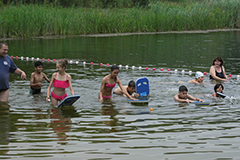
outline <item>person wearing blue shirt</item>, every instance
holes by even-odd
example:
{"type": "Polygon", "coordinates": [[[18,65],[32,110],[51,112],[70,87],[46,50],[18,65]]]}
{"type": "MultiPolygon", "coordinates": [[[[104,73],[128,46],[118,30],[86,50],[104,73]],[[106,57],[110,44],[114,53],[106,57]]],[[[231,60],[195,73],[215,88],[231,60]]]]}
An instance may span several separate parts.
{"type": "Polygon", "coordinates": [[[10,57],[7,55],[8,51],[8,46],[6,43],[2,42],[0,42],[0,101],[5,102],[7,102],[9,97],[9,72],[14,73],[20,75],[23,80],[26,79],[26,75],[25,72],[18,68],[10,57]]]}

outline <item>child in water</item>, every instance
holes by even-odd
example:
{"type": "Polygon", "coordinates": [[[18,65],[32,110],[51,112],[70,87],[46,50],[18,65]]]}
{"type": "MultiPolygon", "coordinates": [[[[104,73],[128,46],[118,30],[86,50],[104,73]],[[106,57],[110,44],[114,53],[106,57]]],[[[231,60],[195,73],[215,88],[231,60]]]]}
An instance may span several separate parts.
{"type": "Polygon", "coordinates": [[[35,70],[37,70],[31,74],[30,85],[30,94],[34,95],[35,94],[40,94],[41,92],[42,83],[43,77],[47,82],[51,82],[50,81],[46,75],[42,72],[43,68],[43,63],[40,61],[36,61],[34,65],[35,66],[35,70]]]}
{"type": "Polygon", "coordinates": [[[204,84],[203,80],[204,82],[204,74],[202,72],[198,71],[196,73],[196,78],[188,82],[191,83],[200,84],[200,83],[204,84]]]}
{"type": "MultiPolygon", "coordinates": [[[[125,92],[129,92],[127,93],[133,97],[139,97],[139,94],[135,93],[136,94],[132,95],[135,91],[136,93],[136,84],[132,79],[128,84],[128,86],[123,86],[123,90],[124,88],[125,92]]],[[[117,87],[114,91],[114,94],[122,95],[126,97],[126,96],[123,92],[119,86],[118,89],[117,87]]]]}
{"type": "Polygon", "coordinates": [[[223,94],[225,94],[223,92],[224,88],[222,84],[216,84],[214,87],[214,89],[215,93],[213,93],[213,97],[220,97],[224,98],[225,97],[219,94],[216,93],[219,92],[223,94]]]}
{"type": "Polygon", "coordinates": [[[128,92],[124,89],[123,90],[123,86],[119,78],[117,78],[117,76],[119,72],[119,67],[116,65],[112,65],[110,74],[106,76],[102,79],[101,88],[100,86],[99,101],[101,102],[104,100],[102,99],[111,100],[112,94],[112,90],[115,86],[117,82],[120,88],[126,96],[133,100],[136,100],[130,96],[128,92]]]}
{"type": "Polygon", "coordinates": [[[196,98],[188,94],[188,90],[186,86],[183,85],[179,87],[179,94],[175,95],[174,98],[176,101],[180,102],[184,102],[191,103],[195,101],[199,101],[204,102],[204,101],[198,98],[196,98]]]}
{"type": "Polygon", "coordinates": [[[72,83],[71,76],[65,72],[66,67],[69,61],[65,60],[57,63],[56,66],[57,72],[52,74],[52,76],[47,92],[47,96],[46,100],[49,101],[50,101],[50,95],[51,87],[53,84],[54,88],[53,91],[51,93],[51,100],[53,105],[55,106],[59,103],[57,102],[60,101],[64,99],[67,95],[65,91],[66,88],[70,87],[70,91],[73,96],[74,94],[74,92],[72,87],[72,83]]]}

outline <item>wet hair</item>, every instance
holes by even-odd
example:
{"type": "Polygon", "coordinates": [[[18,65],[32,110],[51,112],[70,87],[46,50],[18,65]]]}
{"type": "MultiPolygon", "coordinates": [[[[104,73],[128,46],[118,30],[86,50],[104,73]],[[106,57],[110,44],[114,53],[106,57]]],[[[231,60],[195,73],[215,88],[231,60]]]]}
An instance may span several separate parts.
{"type": "Polygon", "coordinates": [[[67,64],[68,66],[68,61],[66,59],[63,61],[61,61],[56,64],[58,64],[63,68],[67,69],[66,68],[67,64]]]}
{"type": "Polygon", "coordinates": [[[221,85],[222,89],[223,90],[224,90],[224,86],[221,84],[216,84],[214,87],[214,91],[217,92],[217,90],[221,85]]]}
{"type": "Polygon", "coordinates": [[[119,69],[119,67],[118,66],[114,64],[114,65],[111,66],[111,72],[117,69],[118,71],[119,69]]]}
{"type": "Polygon", "coordinates": [[[182,92],[187,91],[188,93],[188,90],[186,86],[183,85],[179,87],[179,92],[182,92]]]}
{"type": "Polygon", "coordinates": [[[2,45],[8,46],[7,43],[3,42],[0,42],[0,49],[4,46],[2,45]]]}
{"type": "Polygon", "coordinates": [[[128,83],[128,87],[132,87],[135,88],[136,86],[135,82],[132,80],[128,83]]]}
{"type": "Polygon", "coordinates": [[[36,68],[41,65],[43,66],[43,63],[40,61],[36,61],[34,65],[35,67],[36,68]]]}
{"type": "Polygon", "coordinates": [[[216,57],[213,61],[212,65],[216,65],[214,64],[216,60],[220,61],[221,62],[220,66],[224,65],[223,64],[223,59],[220,57],[216,57]]]}

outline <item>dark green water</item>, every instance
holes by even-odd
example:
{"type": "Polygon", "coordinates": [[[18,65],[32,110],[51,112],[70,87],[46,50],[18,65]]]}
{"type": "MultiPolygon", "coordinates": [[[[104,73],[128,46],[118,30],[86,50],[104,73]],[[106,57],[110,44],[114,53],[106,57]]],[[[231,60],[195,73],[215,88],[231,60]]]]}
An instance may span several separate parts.
{"type": "MultiPolygon", "coordinates": [[[[6,41],[9,45],[9,55],[50,59],[66,59],[81,62],[77,64],[69,64],[66,71],[72,76],[74,92],[82,96],[72,107],[60,108],[55,108],[45,101],[47,86],[42,87],[43,94],[38,96],[29,96],[30,75],[34,70],[34,61],[18,60],[14,59],[15,63],[26,72],[28,78],[23,82],[18,75],[11,75],[10,80],[11,87],[10,92],[9,105],[0,103],[0,119],[1,123],[0,136],[0,159],[91,159],[155,159],[178,160],[206,159],[223,160],[236,159],[240,157],[239,151],[240,131],[239,127],[240,117],[240,103],[239,86],[240,82],[237,77],[239,73],[240,47],[239,43],[240,37],[240,32],[213,32],[215,33],[141,35],[106,37],[73,37],[6,41]],[[100,67],[99,63],[119,64],[123,65],[118,77],[125,86],[130,80],[142,77],[147,77],[150,83],[151,99],[148,105],[140,106],[132,105],[125,102],[123,97],[113,96],[113,102],[105,103],[98,102],[98,95],[102,78],[109,73],[110,69],[106,66],[100,67]],[[212,61],[217,56],[224,57],[226,72],[234,75],[229,81],[224,83],[224,92],[235,97],[231,99],[212,98],[213,88],[207,74],[205,78],[206,85],[197,85],[186,83],[193,78],[195,74],[181,73],[182,70],[194,72],[198,70],[205,72],[209,72],[212,61]],[[178,87],[183,84],[187,86],[191,95],[211,102],[208,108],[197,108],[192,104],[179,104],[172,99],[178,92],[178,87]],[[173,70],[177,68],[178,72],[166,72],[167,67],[173,70]],[[151,68],[148,71],[144,69],[138,70],[138,66],[151,68]],[[94,66],[90,67],[89,62],[94,62],[94,66]],[[82,65],[83,60],[87,62],[86,66],[82,65]],[[164,68],[164,72],[160,72],[160,68],[164,68]],[[125,65],[130,67],[126,70],[125,65]],[[156,67],[156,71],[151,70],[156,67]],[[136,67],[133,71],[132,66],[136,67]]],[[[44,72],[50,78],[55,69],[55,63],[44,61],[44,72]]]]}

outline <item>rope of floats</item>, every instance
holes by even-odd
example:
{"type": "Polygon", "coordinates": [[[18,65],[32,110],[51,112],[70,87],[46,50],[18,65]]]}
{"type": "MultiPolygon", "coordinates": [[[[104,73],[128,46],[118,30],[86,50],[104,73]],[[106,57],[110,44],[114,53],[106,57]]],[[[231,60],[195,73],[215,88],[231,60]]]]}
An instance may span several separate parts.
{"type": "MultiPolygon", "coordinates": [[[[28,60],[34,61],[34,60],[38,61],[49,62],[59,62],[62,60],[60,59],[52,59],[52,60],[48,58],[49,59],[41,58],[42,59],[38,58],[31,57],[26,57],[20,56],[22,57],[16,56],[10,56],[13,60],[14,58],[18,60],[18,59],[23,60],[30,61],[28,60]]],[[[120,64],[118,65],[121,70],[121,68],[130,69],[130,68],[134,70],[134,69],[143,70],[150,70],[157,71],[157,69],[153,67],[154,68],[144,67],[138,66],[140,67],[126,65],[124,66],[120,64]]],[[[86,61],[80,62],[77,60],[69,60],[67,61],[71,64],[77,64],[81,63],[84,65],[82,66],[91,65],[91,66],[96,65],[96,64],[92,62],[90,63],[84,62],[86,61]]],[[[179,70],[175,69],[173,71],[169,68],[164,70],[164,68],[160,68],[160,72],[171,72],[178,73],[178,71],[179,70]]],[[[196,72],[193,72],[190,70],[187,72],[184,70],[179,71],[183,74],[188,73],[191,75],[196,72]]],[[[109,63],[105,64],[101,63],[98,64],[102,67],[104,66],[109,67],[110,65],[109,63]]],[[[230,77],[234,76],[232,74],[228,74],[228,77],[232,78],[230,77]]],[[[240,79],[240,75],[238,75],[236,76],[238,80],[240,79]]],[[[204,76],[205,75],[209,74],[207,72],[203,72],[204,76]]]]}

